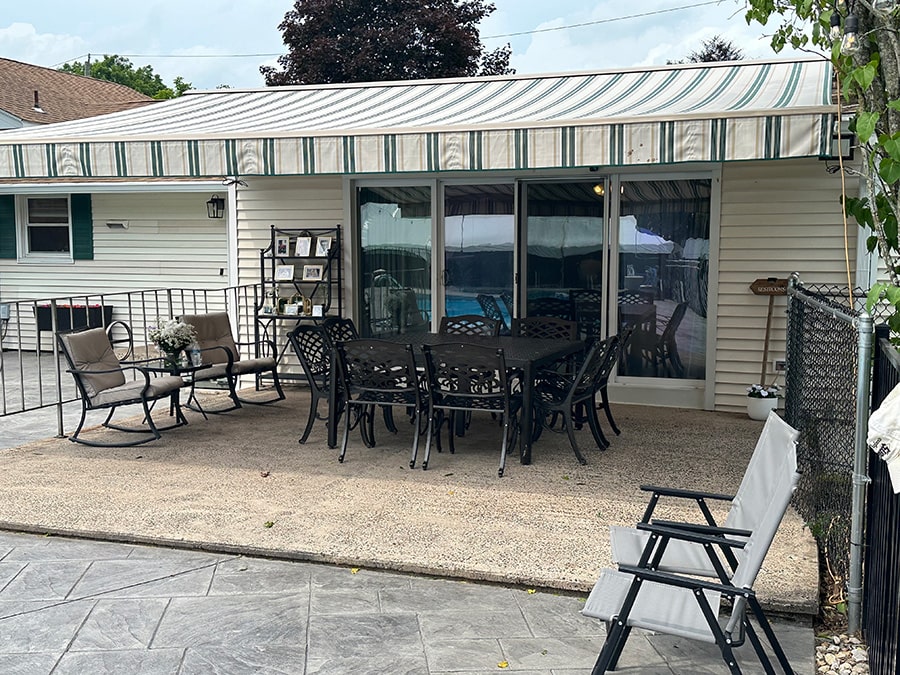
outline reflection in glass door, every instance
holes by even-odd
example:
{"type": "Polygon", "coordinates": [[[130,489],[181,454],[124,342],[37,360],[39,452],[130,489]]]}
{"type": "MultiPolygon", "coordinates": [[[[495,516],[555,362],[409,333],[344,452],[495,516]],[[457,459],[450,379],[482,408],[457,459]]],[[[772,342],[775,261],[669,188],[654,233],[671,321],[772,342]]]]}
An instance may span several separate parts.
{"type": "Polygon", "coordinates": [[[502,319],[506,331],[511,324],[515,225],[514,214],[514,186],[510,184],[450,185],[444,187],[444,263],[443,282],[445,289],[445,315],[450,316],[465,314],[483,315],[502,319]]]}
{"type": "Polygon", "coordinates": [[[706,179],[623,181],[620,198],[618,244],[618,313],[620,330],[633,329],[626,356],[620,364],[619,375],[697,380],[705,380],[711,180],[706,179]]]}
{"type": "Polygon", "coordinates": [[[527,316],[554,316],[578,320],[583,338],[594,339],[603,336],[602,305],[604,286],[604,228],[606,183],[602,178],[588,182],[565,182],[523,183],[527,252],[524,268],[526,311],[527,316]]]}
{"type": "Polygon", "coordinates": [[[431,190],[428,186],[413,187],[365,187],[358,190],[360,237],[360,282],[361,324],[359,328],[362,335],[375,337],[393,333],[426,332],[430,329],[431,303],[431,249],[432,239],[431,190]]]}

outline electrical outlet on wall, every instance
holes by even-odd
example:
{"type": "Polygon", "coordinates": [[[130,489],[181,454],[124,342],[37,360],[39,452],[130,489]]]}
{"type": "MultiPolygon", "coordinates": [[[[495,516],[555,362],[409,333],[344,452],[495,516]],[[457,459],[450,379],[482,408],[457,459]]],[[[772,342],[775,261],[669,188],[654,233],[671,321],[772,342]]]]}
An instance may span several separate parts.
{"type": "Polygon", "coordinates": [[[9,320],[10,316],[10,306],[7,304],[0,304],[0,320],[9,320]]]}
{"type": "Polygon", "coordinates": [[[776,373],[781,373],[785,372],[786,368],[786,361],[783,359],[773,359],[773,371],[776,373]]]}

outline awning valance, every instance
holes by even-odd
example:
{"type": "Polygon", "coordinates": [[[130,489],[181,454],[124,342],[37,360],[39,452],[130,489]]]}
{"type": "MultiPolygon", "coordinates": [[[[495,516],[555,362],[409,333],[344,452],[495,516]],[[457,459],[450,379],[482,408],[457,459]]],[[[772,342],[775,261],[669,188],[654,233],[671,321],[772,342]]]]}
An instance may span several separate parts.
{"type": "Polygon", "coordinates": [[[758,61],[679,65],[649,70],[279,88],[198,92],[135,110],[76,121],[0,133],[0,178],[109,177],[192,177],[474,171],[713,162],[817,156],[829,153],[836,108],[831,102],[831,65],[825,60],[805,61],[758,61]]]}

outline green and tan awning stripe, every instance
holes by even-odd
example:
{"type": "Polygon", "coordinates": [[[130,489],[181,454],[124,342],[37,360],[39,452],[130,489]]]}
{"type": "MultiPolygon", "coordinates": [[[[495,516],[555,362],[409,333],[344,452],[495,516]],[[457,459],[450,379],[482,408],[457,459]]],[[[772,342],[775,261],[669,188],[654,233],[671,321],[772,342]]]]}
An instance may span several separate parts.
{"type": "Polygon", "coordinates": [[[274,88],[253,91],[227,90],[192,94],[138,109],[84,120],[0,133],[0,178],[107,177],[216,177],[221,176],[346,174],[543,169],[589,166],[625,166],[807,157],[828,154],[837,106],[831,105],[831,70],[829,62],[819,60],[680,65],[651,70],[333,86],[274,88]]]}

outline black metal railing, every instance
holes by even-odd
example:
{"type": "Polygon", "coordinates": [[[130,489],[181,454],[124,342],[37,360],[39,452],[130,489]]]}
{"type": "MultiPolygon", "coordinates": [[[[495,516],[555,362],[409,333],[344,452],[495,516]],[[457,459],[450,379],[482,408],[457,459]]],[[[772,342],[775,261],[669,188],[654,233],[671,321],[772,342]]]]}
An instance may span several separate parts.
{"type": "MultiPolygon", "coordinates": [[[[874,675],[893,675],[900,671],[900,496],[894,493],[887,466],[874,452],[870,455],[869,470],[870,484],[867,499],[863,599],[863,628],[869,651],[869,670],[874,675]]],[[[888,341],[886,327],[878,327],[876,337],[872,390],[872,410],[877,409],[890,392],[900,381],[900,354],[888,341]]]]}

